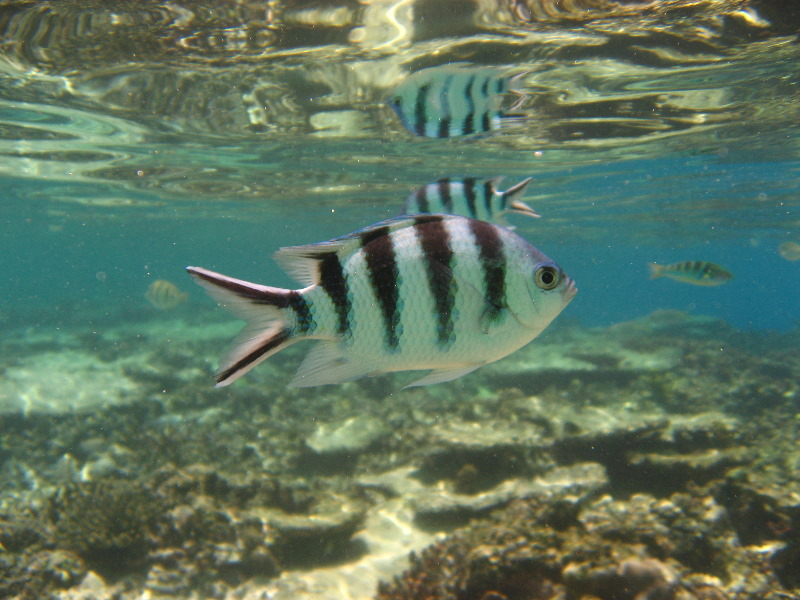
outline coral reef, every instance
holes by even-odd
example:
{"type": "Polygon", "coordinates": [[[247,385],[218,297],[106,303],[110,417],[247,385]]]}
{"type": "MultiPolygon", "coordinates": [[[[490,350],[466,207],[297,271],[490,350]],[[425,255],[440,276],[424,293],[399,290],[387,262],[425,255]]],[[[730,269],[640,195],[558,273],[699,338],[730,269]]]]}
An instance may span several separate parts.
{"type": "Polygon", "coordinates": [[[94,357],[81,336],[65,330],[58,341],[37,338],[29,347],[12,330],[0,350],[14,354],[15,383],[46,378],[54,343],[62,344],[65,366],[74,350],[78,368],[105,373],[82,384],[80,403],[65,402],[47,386],[26,388],[27,399],[5,398],[15,412],[0,413],[0,596],[19,599],[254,598],[322,600],[337,597],[393,599],[522,600],[554,599],[649,600],[785,599],[800,594],[800,418],[800,366],[794,339],[734,332],[716,321],[669,312],[602,330],[562,327],[513,358],[454,383],[395,394],[389,377],[315,390],[275,390],[300,353],[292,348],[222,393],[210,387],[204,369],[230,334],[230,324],[210,322],[203,327],[164,318],[94,333],[94,357]],[[102,386],[119,375],[125,384],[108,390],[102,386]]]}

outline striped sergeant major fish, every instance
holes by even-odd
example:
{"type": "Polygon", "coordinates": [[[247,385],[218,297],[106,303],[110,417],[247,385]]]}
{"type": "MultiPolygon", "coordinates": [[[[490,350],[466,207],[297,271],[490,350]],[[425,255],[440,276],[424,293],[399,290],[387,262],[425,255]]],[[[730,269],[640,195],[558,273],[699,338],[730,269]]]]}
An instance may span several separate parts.
{"type": "Polygon", "coordinates": [[[365,376],[408,370],[431,370],[407,388],[452,380],[514,352],[532,340],[558,315],[577,293],[573,282],[558,265],[514,232],[483,221],[448,215],[418,215],[390,219],[333,240],[303,246],[279,248],[273,258],[304,287],[294,290],[255,284],[196,267],[186,269],[212,298],[247,323],[216,371],[217,387],[228,385],[277,352],[301,340],[317,340],[290,383],[290,387],[307,387],[345,382],[365,376]]]}
{"type": "Polygon", "coordinates": [[[668,265],[661,265],[653,263],[648,264],[650,271],[650,279],[666,276],[675,280],[699,286],[715,286],[723,284],[733,278],[733,274],[723,267],[714,263],[703,261],[687,261],[668,265]]]}
{"type": "Polygon", "coordinates": [[[486,133],[521,121],[520,117],[509,113],[519,108],[526,95],[516,87],[525,72],[510,76],[504,69],[492,67],[478,67],[457,63],[451,65],[424,69],[412,74],[392,91],[387,102],[398,116],[405,128],[415,135],[432,138],[446,138],[486,133]],[[502,107],[503,96],[513,94],[519,97],[519,101],[507,110],[502,107]]]}
{"type": "Polygon", "coordinates": [[[468,178],[443,178],[419,188],[406,199],[405,214],[432,213],[452,214],[496,223],[514,229],[503,219],[506,213],[512,212],[533,217],[540,217],[533,209],[520,200],[532,178],[528,178],[505,191],[496,190],[503,177],[488,179],[468,178]]]}

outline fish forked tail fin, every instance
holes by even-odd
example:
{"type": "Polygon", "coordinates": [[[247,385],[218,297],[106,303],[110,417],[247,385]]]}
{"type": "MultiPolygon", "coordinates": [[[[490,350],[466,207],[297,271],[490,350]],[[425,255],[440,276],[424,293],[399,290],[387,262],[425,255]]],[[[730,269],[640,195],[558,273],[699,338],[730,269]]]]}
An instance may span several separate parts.
{"type": "Polygon", "coordinates": [[[648,263],[649,273],[649,279],[655,279],[663,276],[663,272],[664,266],[654,263],[648,263]]]}
{"type": "Polygon", "coordinates": [[[528,185],[529,185],[533,178],[528,178],[503,192],[501,204],[502,210],[537,218],[541,217],[529,206],[520,200],[524,194],[528,185]]]}
{"type": "Polygon", "coordinates": [[[298,341],[287,318],[284,310],[289,304],[290,298],[294,291],[260,285],[233,278],[208,270],[190,266],[185,269],[207,293],[222,306],[248,323],[233,341],[230,349],[220,362],[220,366],[215,374],[216,387],[227,386],[270,356],[298,341]]]}

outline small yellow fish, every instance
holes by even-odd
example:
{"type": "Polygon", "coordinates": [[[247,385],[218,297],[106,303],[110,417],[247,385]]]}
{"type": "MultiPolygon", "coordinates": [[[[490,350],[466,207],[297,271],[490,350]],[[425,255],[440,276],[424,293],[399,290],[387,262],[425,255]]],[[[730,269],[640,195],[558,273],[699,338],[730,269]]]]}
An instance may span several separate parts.
{"type": "Polygon", "coordinates": [[[188,294],[179,290],[176,285],[166,280],[159,279],[150,284],[145,295],[145,299],[154,307],[160,310],[168,310],[174,308],[188,299],[188,294]]]}
{"type": "Polygon", "coordinates": [[[778,251],[781,257],[789,261],[795,261],[800,260],[800,244],[791,241],[789,242],[784,242],[779,246],[778,251]]]}
{"type": "Polygon", "coordinates": [[[714,263],[702,261],[686,261],[667,265],[660,265],[653,263],[649,263],[650,273],[650,278],[654,279],[662,276],[666,276],[679,281],[695,285],[706,286],[714,286],[723,284],[733,278],[733,274],[723,267],[714,263]]]}

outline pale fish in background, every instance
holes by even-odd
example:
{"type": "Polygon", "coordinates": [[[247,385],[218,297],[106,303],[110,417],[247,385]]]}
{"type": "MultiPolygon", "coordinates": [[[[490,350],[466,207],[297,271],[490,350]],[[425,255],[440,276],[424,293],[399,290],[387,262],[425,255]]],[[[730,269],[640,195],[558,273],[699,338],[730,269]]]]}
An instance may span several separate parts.
{"type": "Polygon", "coordinates": [[[447,215],[418,215],[387,220],[330,241],[303,246],[282,248],[274,255],[277,262],[304,287],[297,290],[281,289],[243,281],[196,267],[187,267],[188,272],[224,307],[248,322],[223,360],[216,375],[217,386],[227,386],[268,357],[301,340],[317,340],[289,385],[303,387],[340,383],[375,374],[409,370],[431,371],[408,387],[449,381],[508,355],[531,341],[557,316],[576,294],[575,284],[554,261],[508,229],[477,220],[447,215]]]}
{"type": "Polygon", "coordinates": [[[541,216],[520,200],[532,178],[526,179],[505,191],[496,190],[503,177],[488,179],[467,178],[443,178],[421,187],[408,197],[405,206],[405,214],[432,213],[452,214],[496,223],[511,228],[504,219],[505,214],[511,212],[537,218],[541,216]]]}
{"type": "Polygon", "coordinates": [[[168,310],[176,307],[184,302],[188,299],[188,294],[179,290],[177,286],[169,281],[160,279],[150,284],[145,294],[145,299],[154,307],[160,310],[168,310]]]}
{"type": "Polygon", "coordinates": [[[702,286],[715,286],[723,284],[733,278],[733,274],[723,267],[714,263],[702,261],[687,261],[668,265],[661,265],[649,262],[650,278],[653,279],[664,276],[686,283],[702,286]]]}
{"type": "Polygon", "coordinates": [[[512,75],[502,68],[474,66],[459,63],[450,65],[424,69],[412,74],[392,91],[386,101],[399,117],[403,125],[413,134],[431,138],[447,138],[486,133],[520,122],[521,116],[509,114],[520,106],[525,96],[517,86],[524,73],[512,75]],[[502,107],[503,96],[514,93],[520,99],[507,110],[502,107]]]}
{"type": "Polygon", "coordinates": [[[778,251],[781,257],[789,261],[795,261],[800,260],[800,244],[794,242],[788,241],[783,243],[779,246],[778,251]]]}

